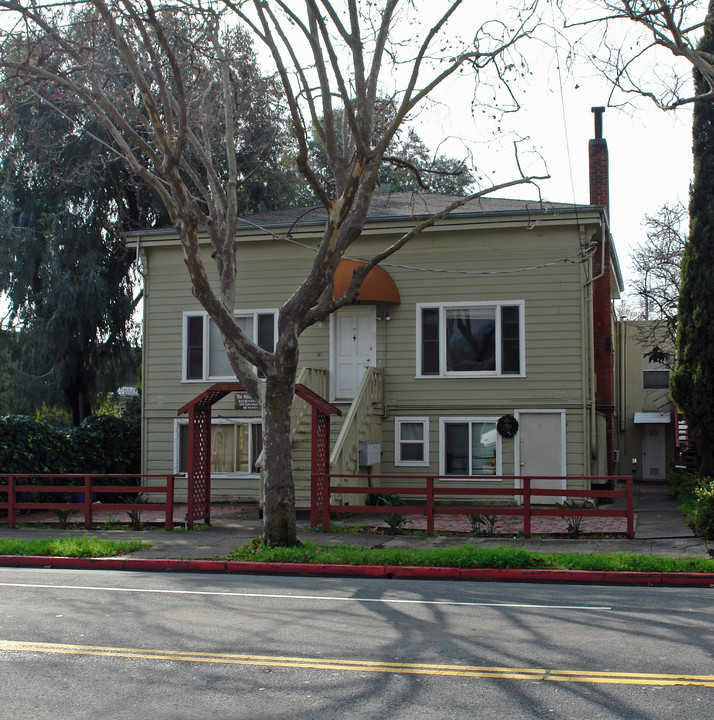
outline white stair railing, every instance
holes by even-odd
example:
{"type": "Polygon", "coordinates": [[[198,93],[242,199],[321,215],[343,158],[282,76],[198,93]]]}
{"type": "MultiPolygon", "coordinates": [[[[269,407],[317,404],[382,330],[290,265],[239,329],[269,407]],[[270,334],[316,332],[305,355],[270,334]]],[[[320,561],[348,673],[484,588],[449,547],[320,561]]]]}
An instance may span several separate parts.
{"type": "Polygon", "coordinates": [[[374,407],[382,404],[382,370],[375,368],[367,368],[331,453],[330,460],[331,472],[335,474],[355,474],[359,467],[359,442],[362,437],[369,437],[370,426],[373,422],[374,407]]]}

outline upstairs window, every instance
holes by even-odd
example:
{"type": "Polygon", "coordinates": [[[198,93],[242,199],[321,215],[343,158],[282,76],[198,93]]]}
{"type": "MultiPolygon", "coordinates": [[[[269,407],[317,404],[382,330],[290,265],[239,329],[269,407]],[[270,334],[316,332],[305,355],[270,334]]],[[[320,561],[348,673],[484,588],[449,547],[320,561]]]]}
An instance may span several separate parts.
{"type": "Polygon", "coordinates": [[[524,352],[523,301],[497,303],[448,303],[437,305],[417,305],[417,376],[524,375],[524,352]]]}
{"type": "MultiPolygon", "coordinates": [[[[183,379],[189,381],[234,380],[235,376],[228,359],[218,327],[205,312],[184,313],[183,372],[183,379]]],[[[277,314],[273,309],[264,311],[242,311],[236,314],[236,322],[246,335],[260,347],[269,352],[274,352],[277,314]]]]}
{"type": "Polygon", "coordinates": [[[670,353],[662,353],[662,360],[651,360],[648,354],[644,356],[642,362],[643,389],[658,389],[669,390],[669,379],[670,371],[668,365],[671,361],[670,353]]]}

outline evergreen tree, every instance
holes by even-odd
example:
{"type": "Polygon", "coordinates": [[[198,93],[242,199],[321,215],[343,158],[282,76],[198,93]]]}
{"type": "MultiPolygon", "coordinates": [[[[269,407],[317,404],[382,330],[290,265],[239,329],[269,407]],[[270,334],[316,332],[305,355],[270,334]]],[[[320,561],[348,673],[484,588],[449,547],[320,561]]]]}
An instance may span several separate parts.
{"type": "MultiPolygon", "coordinates": [[[[681,284],[678,313],[677,358],[678,364],[671,378],[673,396],[686,419],[697,446],[702,472],[707,475],[714,475],[714,103],[707,98],[694,105],[693,130],[694,177],[690,200],[690,230],[682,261],[681,284]]],[[[698,49],[706,53],[714,53],[714,0],[710,0],[704,33],[698,49]]],[[[698,95],[709,91],[709,84],[695,68],[694,74],[695,90],[698,95]]]]}
{"type": "MultiPolygon", "coordinates": [[[[124,159],[112,148],[113,141],[99,120],[79,101],[54,84],[7,84],[0,101],[0,291],[10,304],[9,322],[15,331],[11,347],[16,373],[10,368],[0,378],[0,391],[9,405],[14,403],[19,393],[11,389],[12,382],[33,387],[32,397],[64,398],[77,426],[91,413],[94,393],[110,391],[136,370],[136,349],[140,332],[133,319],[138,295],[132,269],[135,257],[125,248],[125,232],[171,224],[170,215],[154,190],[134,177],[124,159]]],[[[235,201],[237,214],[268,210],[291,204],[305,193],[305,184],[283,158],[292,146],[278,104],[266,102],[274,91],[272,80],[262,77],[247,34],[235,29],[226,31],[226,45],[235,59],[235,116],[241,138],[234,151],[240,185],[235,201]]],[[[191,43],[201,18],[167,15],[164,19],[177,38],[176,55],[188,79],[201,78],[202,82],[188,82],[187,96],[194,108],[192,130],[208,145],[221,146],[220,125],[204,120],[221,105],[220,82],[211,82],[211,68],[203,54],[210,52],[191,43]]],[[[65,37],[98,46],[91,36],[92,27],[79,12],[64,28],[65,37]]],[[[213,181],[200,173],[201,157],[187,157],[204,187],[213,181]]],[[[117,50],[102,45],[103,63],[117,63],[117,50]]],[[[227,172],[225,159],[214,167],[219,183],[227,172]]]]}

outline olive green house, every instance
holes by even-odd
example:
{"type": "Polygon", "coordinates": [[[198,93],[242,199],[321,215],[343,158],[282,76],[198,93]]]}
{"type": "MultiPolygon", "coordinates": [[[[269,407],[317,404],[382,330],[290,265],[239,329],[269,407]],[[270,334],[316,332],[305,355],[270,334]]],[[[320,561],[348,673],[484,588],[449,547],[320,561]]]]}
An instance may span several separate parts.
{"type": "MultiPolygon", "coordinates": [[[[331,463],[332,473],[438,475],[445,482],[497,487],[518,486],[518,475],[549,476],[543,487],[563,488],[586,489],[589,476],[614,472],[614,301],[623,285],[609,231],[605,204],[575,205],[484,197],[465,205],[419,235],[367,277],[356,302],[301,335],[299,381],[342,409],[342,417],[332,416],[331,463]]],[[[173,231],[151,231],[132,235],[145,281],[144,326],[142,472],[187,471],[187,421],[176,411],[215,383],[234,380],[218,331],[192,294],[179,242],[173,231]]],[[[238,264],[236,315],[243,329],[268,350],[275,340],[277,311],[308,272],[326,218],[320,208],[300,208],[246,216],[236,236],[238,264]]],[[[252,399],[236,391],[213,406],[211,439],[213,500],[261,500],[261,417],[252,399]]],[[[364,231],[338,269],[336,284],[347,283],[359,259],[373,256],[421,219],[444,207],[452,198],[412,194],[375,195],[364,231]]],[[[297,507],[309,507],[310,411],[302,400],[296,399],[291,420],[297,507]]],[[[177,478],[177,500],[185,497],[187,481],[177,478]]]]}

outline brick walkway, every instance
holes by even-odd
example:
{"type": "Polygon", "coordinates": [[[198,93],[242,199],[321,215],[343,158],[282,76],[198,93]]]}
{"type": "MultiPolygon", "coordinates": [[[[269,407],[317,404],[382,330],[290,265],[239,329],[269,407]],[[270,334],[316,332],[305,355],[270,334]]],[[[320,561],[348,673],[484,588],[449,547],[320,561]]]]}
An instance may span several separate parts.
{"type": "MultiPolygon", "coordinates": [[[[627,531],[627,518],[607,517],[603,518],[587,517],[582,520],[580,527],[581,535],[625,535],[627,531]]],[[[566,519],[557,517],[532,517],[531,522],[531,531],[533,535],[568,535],[568,524],[566,519]]],[[[472,526],[468,515],[437,514],[434,517],[435,530],[443,532],[466,533],[472,532],[472,526]]],[[[494,535],[514,537],[523,530],[523,523],[522,518],[515,516],[497,517],[494,527],[494,535]]],[[[406,515],[407,520],[404,527],[405,530],[427,530],[427,524],[425,515],[406,515]]],[[[374,526],[381,529],[389,527],[387,523],[376,521],[374,526]]],[[[637,523],[637,515],[635,514],[635,528],[637,523]]],[[[485,526],[481,524],[480,529],[484,530],[485,526]]]]}
{"type": "MultiPolygon", "coordinates": [[[[211,519],[222,517],[240,517],[256,513],[256,505],[252,503],[227,503],[211,505],[211,519]]],[[[128,525],[129,521],[128,512],[102,510],[101,503],[94,503],[92,507],[93,525],[114,524],[128,525]]],[[[35,512],[23,513],[16,516],[16,524],[36,524],[40,523],[53,525],[58,523],[58,515],[52,511],[39,511],[35,512]]],[[[163,524],[165,520],[164,510],[142,510],[140,516],[142,523],[163,524]]],[[[180,524],[184,522],[187,512],[187,504],[174,504],[173,523],[180,524]]],[[[84,525],[84,511],[73,511],[68,520],[68,524],[84,525]]],[[[1,517],[0,521],[2,525],[6,524],[6,517],[1,517]]]]}

